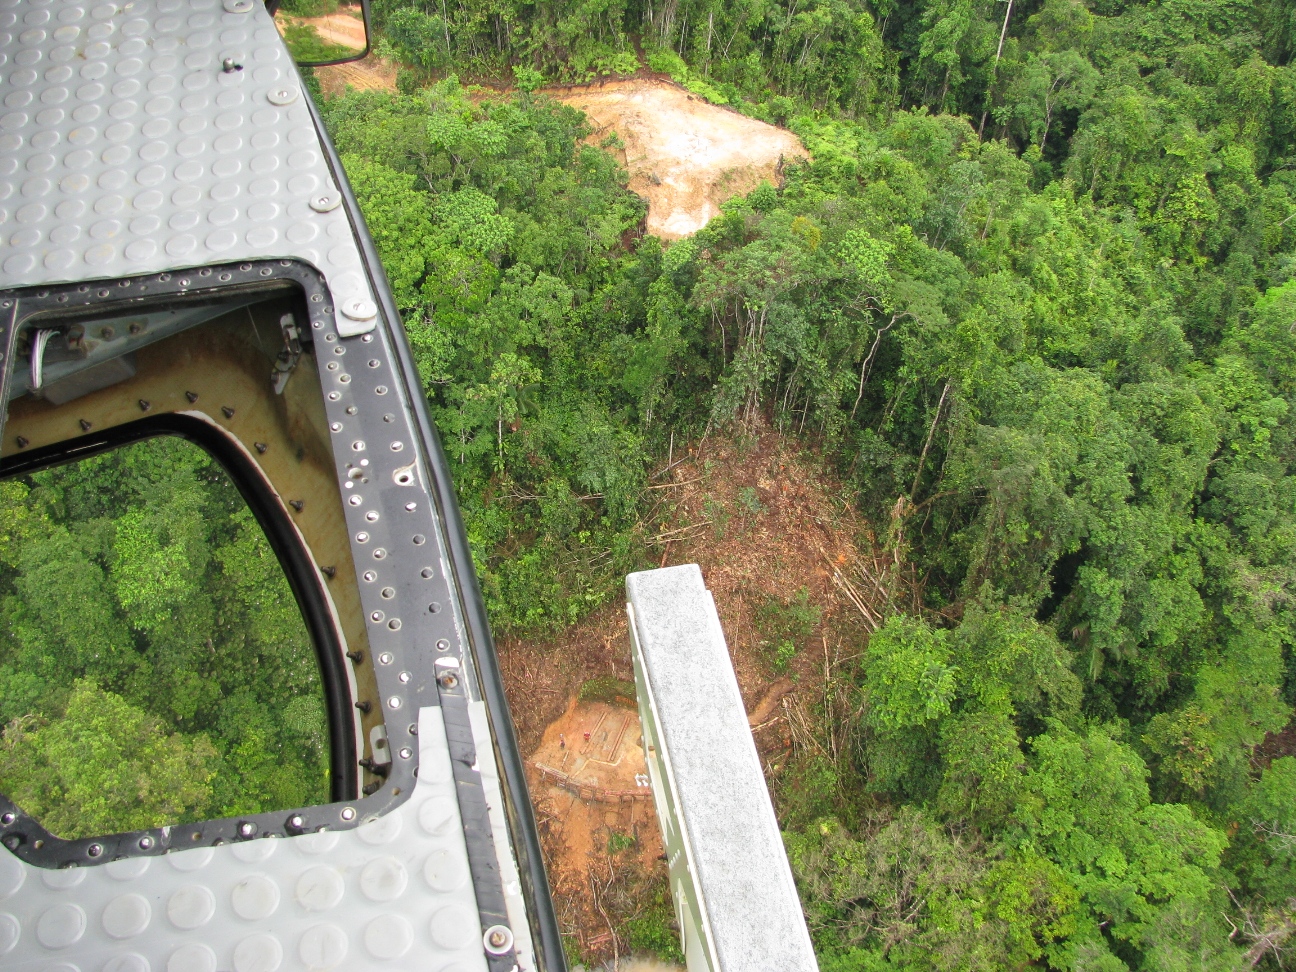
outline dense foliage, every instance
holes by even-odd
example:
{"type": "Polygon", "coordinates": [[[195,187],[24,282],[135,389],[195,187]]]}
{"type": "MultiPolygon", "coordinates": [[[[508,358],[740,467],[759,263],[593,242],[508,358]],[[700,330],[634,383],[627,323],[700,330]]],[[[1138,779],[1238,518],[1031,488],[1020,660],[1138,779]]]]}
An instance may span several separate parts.
{"type": "Polygon", "coordinates": [[[162,437],[0,483],[0,717],[6,725],[0,744],[0,790],[59,836],[74,837],[310,805],[328,801],[328,734],[314,649],[286,579],[260,527],[227,475],[202,449],[180,438],[162,437]]]}
{"type": "Polygon", "coordinates": [[[1290,4],[1220,0],[856,3],[641,2],[622,4],[379,4],[389,43],[422,70],[514,71],[521,87],[618,69],[639,42],[651,64],[759,116],[786,121],[806,142],[814,161],[730,204],[701,234],[668,246],[630,235],[640,212],[574,112],[530,94],[473,104],[451,79],[408,96],[346,95],[326,109],[391,274],[458,479],[497,623],[509,630],[564,620],[604,595],[632,550],[648,458],[664,454],[669,434],[777,425],[810,438],[838,463],[924,607],[894,614],[862,647],[839,758],[804,758],[779,804],[825,970],[1047,967],[1082,970],[1277,967],[1296,923],[1296,758],[1257,758],[1254,747],[1287,724],[1296,692],[1296,495],[1292,407],[1295,391],[1296,76],[1290,4]]]}

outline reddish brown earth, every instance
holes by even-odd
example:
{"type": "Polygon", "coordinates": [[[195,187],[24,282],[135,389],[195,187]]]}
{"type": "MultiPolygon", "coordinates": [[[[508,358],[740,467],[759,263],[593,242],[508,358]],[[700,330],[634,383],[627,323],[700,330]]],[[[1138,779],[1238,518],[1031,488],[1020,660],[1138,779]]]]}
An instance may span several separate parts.
{"type": "MultiPolygon", "coordinates": [[[[836,747],[815,714],[841,705],[842,679],[870,626],[854,597],[877,617],[885,612],[880,596],[864,593],[865,578],[882,573],[868,529],[856,516],[846,491],[815,457],[780,435],[766,432],[744,443],[710,439],[649,482],[656,505],[644,524],[645,555],[653,565],[698,562],[715,599],[767,778],[776,799],[788,753],[836,747]],[[773,599],[784,601],[803,586],[824,620],[802,645],[785,673],[778,673],[760,632],[760,610],[773,599]]],[[[623,788],[642,764],[637,722],[629,708],[575,702],[582,686],[594,679],[633,680],[624,604],[613,602],[552,638],[500,638],[501,664],[524,755],[561,927],[587,962],[609,962],[626,956],[625,921],[642,911],[665,886],[658,827],[650,801],[606,804],[559,786],[534,763],[593,779],[608,788],[623,788]],[[623,741],[616,770],[598,765],[597,758],[617,735],[623,741]],[[608,849],[613,832],[632,835],[635,847],[616,854],[608,849]],[[621,719],[634,720],[622,732],[621,719]]]]}

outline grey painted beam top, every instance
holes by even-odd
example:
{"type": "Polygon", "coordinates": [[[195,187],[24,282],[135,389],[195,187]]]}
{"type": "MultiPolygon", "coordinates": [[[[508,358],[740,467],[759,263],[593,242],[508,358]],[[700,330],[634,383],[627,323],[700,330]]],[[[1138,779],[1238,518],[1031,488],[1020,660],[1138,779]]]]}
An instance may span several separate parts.
{"type": "Polygon", "coordinates": [[[667,763],[691,857],[691,870],[704,905],[710,932],[722,972],[815,972],[817,965],[714,602],[696,564],[629,574],[626,583],[637,637],[667,763]]]}

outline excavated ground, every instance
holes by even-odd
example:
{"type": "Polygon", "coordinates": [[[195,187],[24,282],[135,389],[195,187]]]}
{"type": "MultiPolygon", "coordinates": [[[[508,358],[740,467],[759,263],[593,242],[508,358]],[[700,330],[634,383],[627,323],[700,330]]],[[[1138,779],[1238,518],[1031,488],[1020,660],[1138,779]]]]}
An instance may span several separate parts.
{"type": "MultiPolygon", "coordinates": [[[[825,704],[836,672],[859,650],[863,618],[840,584],[866,561],[877,568],[872,537],[856,517],[840,483],[793,440],[768,432],[744,443],[711,440],[650,482],[658,506],[645,520],[645,554],[653,565],[698,562],[715,600],[770,787],[777,799],[780,775],[789,751],[809,738],[810,706],[825,704]],[[761,613],[772,601],[785,602],[804,587],[823,619],[781,673],[761,631],[761,613]]],[[[576,702],[584,684],[633,679],[624,605],[614,602],[552,638],[501,638],[499,646],[506,687],[519,734],[561,925],[582,958],[592,963],[624,960],[629,944],[624,930],[665,888],[665,864],[659,860],[660,838],[651,802],[613,806],[576,795],[538,767],[566,757],[573,768],[580,756],[571,747],[603,746],[596,731],[587,745],[583,733],[615,707],[576,702]],[[616,853],[613,832],[632,834],[637,844],[631,852],[616,853]]],[[[638,739],[638,718],[626,707],[612,728],[625,742],[638,739]]],[[[642,751],[626,747],[624,775],[642,763],[642,751]]]]}
{"type": "Polygon", "coordinates": [[[674,83],[655,78],[635,78],[575,87],[546,89],[546,93],[586,113],[599,136],[614,132],[624,147],[615,151],[630,176],[629,188],[649,202],[646,231],[669,241],[693,234],[717,214],[723,201],[748,193],[764,180],[778,184],[784,164],[808,156],[793,133],[707,102],[674,83]]]}

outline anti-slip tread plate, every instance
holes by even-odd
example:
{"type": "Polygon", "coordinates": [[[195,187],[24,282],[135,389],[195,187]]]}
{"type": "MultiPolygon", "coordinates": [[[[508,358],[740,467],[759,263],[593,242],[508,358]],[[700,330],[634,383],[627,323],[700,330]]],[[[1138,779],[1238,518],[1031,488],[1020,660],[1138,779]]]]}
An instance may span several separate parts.
{"type": "MultiPolygon", "coordinates": [[[[352,301],[375,306],[353,234],[312,123],[299,76],[262,4],[239,0],[136,0],[102,3],[49,0],[0,0],[0,287],[117,277],[233,260],[293,257],[315,265],[326,277],[340,309],[352,301]]],[[[338,315],[339,330],[347,336],[371,329],[373,314],[356,319],[338,315]]]]}
{"type": "Polygon", "coordinates": [[[419,968],[437,972],[475,972],[486,969],[478,915],[461,835],[462,827],[440,709],[432,705],[419,713],[420,775],[411,798],[395,810],[356,829],[177,851],[163,856],[127,858],[101,866],[54,870],[34,868],[0,851],[0,967],[17,972],[265,972],[345,968],[351,970],[419,968]]]}

